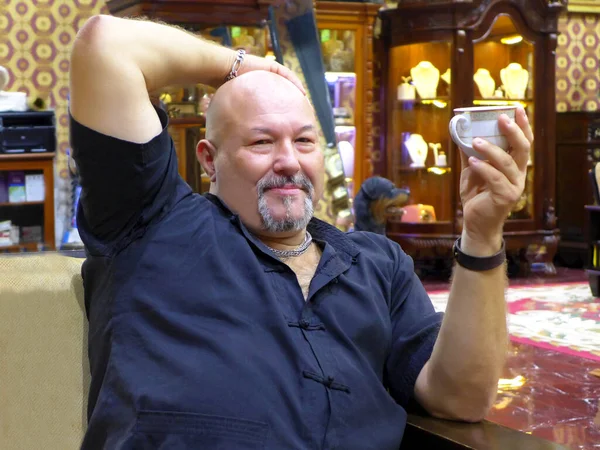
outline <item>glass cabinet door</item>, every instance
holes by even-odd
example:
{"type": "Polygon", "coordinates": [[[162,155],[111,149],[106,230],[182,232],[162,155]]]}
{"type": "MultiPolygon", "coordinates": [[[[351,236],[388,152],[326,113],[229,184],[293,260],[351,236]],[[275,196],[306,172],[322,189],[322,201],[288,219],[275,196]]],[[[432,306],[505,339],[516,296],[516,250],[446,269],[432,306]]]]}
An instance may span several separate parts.
{"type": "MultiPolygon", "coordinates": [[[[267,27],[252,27],[225,26],[221,27],[194,29],[188,29],[204,38],[232,48],[236,50],[243,49],[249,54],[275,59],[270,43],[270,37],[267,27]]],[[[213,87],[201,84],[183,86],[179,85],[167,87],[163,90],[161,99],[166,104],[169,115],[173,118],[190,118],[204,115],[215,91],[213,87]]]]}
{"type": "Polygon", "coordinates": [[[449,136],[448,125],[451,115],[450,91],[452,83],[450,67],[452,46],[450,42],[429,42],[397,46],[391,49],[390,54],[388,82],[388,92],[396,94],[388,97],[387,150],[389,171],[388,176],[399,187],[406,187],[410,189],[410,203],[416,207],[405,207],[400,221],[411,223],[443,222],[451,223],[453,218],[452,201],[454,194],[451,173],[453,147],[449,136]]]}
{"type": "MultiPolygon", "coordinates": [[[[474,106],[483,106],[519,104],[525,108],[531,124],[534,124],[535,105],[534,98],[534,46],[520,34],[509,15],[499,15],[490,29],[483,38],[474,42],[474,63],[473,72],[474,106]]],[[[534,160],[532,147],[530,160],[528,164],[527,179],[525,190],[520,200],[510,214],[509,219],[532,219],[534,212],[534,160]]]]}
{"type": "Polygon", "coordinates": [[[319,27],[322,55],[325,68],[325,74],[334,115],[336,139],[343,166],[344,172],[349,193],[351,194],[354,188],[353,184],[355,163],[355,151],[357,143],[356,114],[355,106],[356,100],[357,77],[355,63],[356,32],[354,30],[326,28],[319,27]]]}

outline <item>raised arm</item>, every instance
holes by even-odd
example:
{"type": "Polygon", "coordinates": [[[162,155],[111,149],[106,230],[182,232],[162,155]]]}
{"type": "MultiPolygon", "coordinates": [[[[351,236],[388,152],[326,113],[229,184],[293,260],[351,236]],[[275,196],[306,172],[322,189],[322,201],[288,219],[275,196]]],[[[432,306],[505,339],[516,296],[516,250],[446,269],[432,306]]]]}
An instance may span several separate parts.
{"type": "MultiPolygon", "coordinates": [[[[236,51],[212,43],[178,28],[148,21],[115,18],[110,16],[94,16],[82,27],[73,46],[71,64],[71,96],[70,111],[73,119],[70,126],[72,153],[78,169],[82,192],[78,217],[78,226],[82,239],[90,251],[103,255],[110,255],[125,245],[135,229],[146,226],[167,209],[180,182],[174,150],[166,128],[168,123],[167,115],[155,110],[148,94],[168,85],[205,83],[217,87],[224,82],[236,58],[236,51]]],[[[253,70],[264,70],[277,73],[290,79],[301,88],[300,82],[289,70],[273,61],[247,55],[239,70],[240,74],[253,70]]]]}
{"type": "MultiPolygon", "coordinates": [[[[445,315],[432,355],[417,379],[415,393],[418,400],[432,414],[439,417],[475,422],[483,419],[493,404],[497,393],[497,386],[505,361],[508,342],[505,295],[506,279],[506,268],[504,264],[488,270],[478,271],[456,265],[445,315]]],[[[464,215],[464,223],[461,242],[462,252],[476,258],[486,258],[501,252],[504,221],[524,191],[529,155],[533,133],[524,109],[518,108],[515,122],[503,115],[499,121],[499,126],[511,145],[509,153],[483,140],[475,139],[474,146],[486,157],[485,161],[463,156],[463,170],[461,174],[461,193],[464,215]]]]}
{"type": "MultiPolygon", "coordinates": [[[[117,18],[112,16],[98,15],[89,19],[79,32],[73,47],[71,59],[71,113],[78,122],[104,134],[132,142],[145,143],[161,132],[161,124],[147,93],[169,85],[202,83],[218,87],[223,83],[236,58],[236,52],[198,37],[179,28],[149,21],[117,18]]],[[[289,78],[302,89],[300,83],[290,71],[277,63],[248,55],[240,69],[240,74],[252,70],[268,70],[289,78]]]]}

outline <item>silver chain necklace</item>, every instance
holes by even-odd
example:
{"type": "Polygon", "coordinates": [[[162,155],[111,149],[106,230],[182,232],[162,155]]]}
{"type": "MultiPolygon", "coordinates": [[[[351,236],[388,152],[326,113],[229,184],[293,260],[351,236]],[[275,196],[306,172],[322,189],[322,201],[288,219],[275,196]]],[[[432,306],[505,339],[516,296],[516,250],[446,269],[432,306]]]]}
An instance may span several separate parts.
{"type": "Polygon", "coordinates": [[[305,239],[303,243],[295,249],[291,250],[280,250],[267,246],[274,254],[280,258],[287,258],[299,256],[303,254],[307,251],[310,246],[312,242],[312,237],[307,230],[305,234],[305,239]]]}

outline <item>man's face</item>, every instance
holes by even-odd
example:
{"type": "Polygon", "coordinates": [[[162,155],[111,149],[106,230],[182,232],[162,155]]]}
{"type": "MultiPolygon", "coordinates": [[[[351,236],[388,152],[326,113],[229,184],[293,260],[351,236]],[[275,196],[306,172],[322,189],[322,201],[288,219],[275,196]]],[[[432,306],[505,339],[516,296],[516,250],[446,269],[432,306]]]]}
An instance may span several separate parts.
{"type": "MultiPolygon", "coordinates": [[[[256,84],[251,80],[233,80],[238,82],[247,81],[249,85],[241,85],[238,91],[227,92],[227,110],[219,112],[219,116],[227,115],[217,123],[207,123],[207,128],[213,125],[220,128],[220,133],[215,133],[219,142],[215,142],[216,152],[211,188],[211,192],[219,196],[242,220],[254,232],[272,234],[291,234],[305,228],[313,213],[313,202],[317,202],[323,191],[323,156],[318,145],[318,132],[314,112],[307,99],[288,81],[275,75],[263,73],[263,82],[256,84]]],[[[251,73],[244,77],[259,74],[251,73]]]]}

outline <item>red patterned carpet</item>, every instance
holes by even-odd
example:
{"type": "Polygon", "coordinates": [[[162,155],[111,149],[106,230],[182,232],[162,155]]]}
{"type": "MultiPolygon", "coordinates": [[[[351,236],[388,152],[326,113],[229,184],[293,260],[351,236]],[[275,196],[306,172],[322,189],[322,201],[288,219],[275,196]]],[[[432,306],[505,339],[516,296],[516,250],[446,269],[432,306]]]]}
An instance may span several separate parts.
{"type": "MultiPolygon", "coordinates": [[[[508,323],[512,341],[600,361],[600,299],[596,299],[592,296],[588,283],[574,282],[572,283],[550,284],[539,286],[508,287],[506,294],[509,314],[508,323]]],[[[445,311],[449,291],[430,292],[431,299],[437,311],[445,311]]]]}

